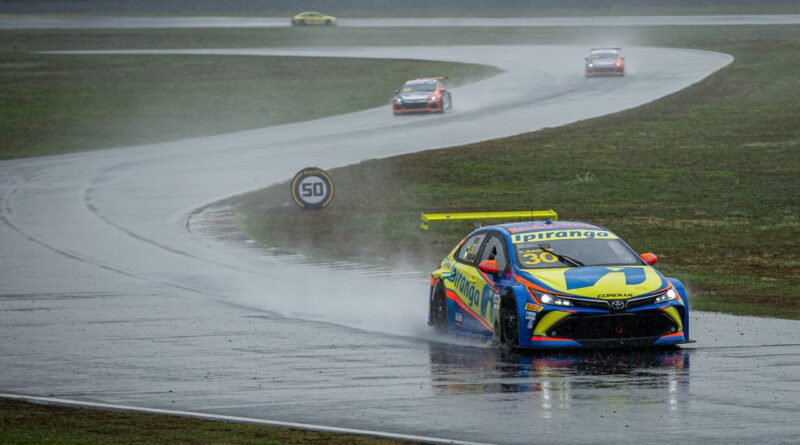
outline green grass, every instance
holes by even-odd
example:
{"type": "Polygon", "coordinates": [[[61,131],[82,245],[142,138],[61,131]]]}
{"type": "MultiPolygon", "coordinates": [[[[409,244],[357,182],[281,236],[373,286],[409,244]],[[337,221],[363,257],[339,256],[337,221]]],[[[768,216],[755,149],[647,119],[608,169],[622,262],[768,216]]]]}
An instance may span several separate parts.
{"type": "Polygon", "coordinates": [[[231,445],[391,445],[410,444],[407,442],[351,435],[315,432],[294,429],[201,420],[174,416],[97,410],[92,409],[43,405],[17,401],[0,399],[0,444],[37,445],[43,444],[62,445],[96,444],[119,445],[149,444],[196,445],[206,444],[231,445]]]}
{"type": "Polygon", "coordinates": [[[243,198],[241,224],[261,241],[288,249],[297,248],[328,257],[390,262],[415,257],[418,268],[431,267],[471,228],[466,225],[423,232],[418,229],[419,211],[520,210],[530,208],[555,208],[563,219],[592,221],[612,228],[638,250],[659,253],[661,270],[684,280],[693,294],[693,308],[728,312],[800,319],[800,155],[800,79],[800,27],[654,28],[645,39],[652,44],[713,49],[736,56],[736,62],[702,82],[676,94],[637,109],[553,129],[451,149],[437,150],[367,162],[331,171],[338,189],[334,205],[322,212],[305,212],[286,206],[285,184],[243,198]]]}
{"type": "MultiPolygon", "coordinates": [[[[4,140],[0,148],[0,159],[42,155],[159,142],[238,131],[318,118],[384,105],[388,106],[392,92],[407,79],[432,73],[449,75],[458,84],[490,76],[498,71],[486,66],[416,61],[286,57],[119,55],[56,55],[32,53],[18,49],[20,36],[11,32],[0,32],[8,37],[5,47],[0,46],[0,131],[4,140]]],[[[64,48],[60,33],[25,42],[30,48],[64,48]]]]}

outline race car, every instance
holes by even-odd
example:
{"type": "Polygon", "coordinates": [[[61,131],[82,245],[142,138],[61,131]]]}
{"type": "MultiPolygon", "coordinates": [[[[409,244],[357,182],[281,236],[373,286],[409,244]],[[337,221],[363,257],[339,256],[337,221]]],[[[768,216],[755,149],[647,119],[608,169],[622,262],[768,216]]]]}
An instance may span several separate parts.
{"type": "Polygon", "coordinates": [[[447,110],[452,108],[452,99],[451,94],[444,85],[443,81],[447,79],[446,77],[432,77],[428,78],[419,78],[407,81],[400,90],[396,91],[392,99],[392,110],[394,115],[408,114],[413,113],[427,113],[432,112],[439,113],[443,113],[447,110]]]}
{"type": "Polygon", "coordinates": [[[585,73],[586,77],[603,76],[625,76],[625,59],[620,48],[592,48],[589,57],[585,58],[585,73]]]}
{"type": "Polygon", "coordinates": [[[604,227],[584,222],[557,221],[557,215],[553,210],[539,211],[450,214],[422,214],[423,230],[432,222],[518,218],[527,221],[481,227],[470,233],[445,256],[430,278],[428,322],[437,332],[481,339],[515,350],[521,348],[659,347],[690,343],[688,296],[681,282],[673,278],[666,278],[652,266],[658,259],[653,253],[637,254],[617,235],[604,227]]]}
{"type": "Polygon", "coordinates": [[[291,24],[294,26],[318,25],[327,26],[337,26],[337,20],[334,16],[325,15],[315,11],[309,11],[307,12],[303,12],[296,15],[291,18],[291,24]]]}

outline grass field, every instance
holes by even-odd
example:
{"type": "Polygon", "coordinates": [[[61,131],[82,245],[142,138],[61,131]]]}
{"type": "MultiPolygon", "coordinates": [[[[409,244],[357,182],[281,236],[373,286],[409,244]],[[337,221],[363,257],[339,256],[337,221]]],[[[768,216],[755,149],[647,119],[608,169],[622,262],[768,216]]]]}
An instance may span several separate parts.
{"type": "Polygon", "coordinates": [[[432,151],[373,161],[331,171],[337,183],[336,204],[322,212],[305,212],[286,206],[286,186],[278,186],[242,199],[242,221],[249,231],[264,242],[289,249],[298,248],[326,257],[393,262],[384,252],[418,259],[419,268],[432,267],[471,227],[467,225],[422,232],[418,228],[419,211],[523,210],[529,207],[557,209],[563,219],[589,220],[612,228],[639,250],[659,253],[661,270],[684,280],[694,295],[693,306],[699,309],[800,319],[800,260],[796,252],[800,244],[800,103],[800,82],[795,74],[800,68],[800,27],[728,27],[720,28],[651,28],[646,39],[651,44],[712,49],[736,56],[735,63],[691,88],[634,110],[553,129],[452,149],[432,151]],[[547,175],[530,174],[530,165],[547,175]]]}
{"type": "Polygon", "coordinates": [[[411,442],[382,439],[362,436],[327,433],[223,422],[198,420],[190,418],[162,415],[125,412],[111,412],[92,409],[43,405],[11,400],[0,399],[0,443],[19,445],[69,445],[90,444],[123,445],[146,444],[196,445],[201,444],[235,445],[403,445],[411,442]]]}

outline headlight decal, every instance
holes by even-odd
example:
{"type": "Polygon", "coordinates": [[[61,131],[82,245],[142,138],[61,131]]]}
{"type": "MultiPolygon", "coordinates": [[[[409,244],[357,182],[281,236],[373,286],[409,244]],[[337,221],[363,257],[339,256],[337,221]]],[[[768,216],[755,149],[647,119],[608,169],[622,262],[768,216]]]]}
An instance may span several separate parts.
{"type": "Polygon", "coordinates": [[[678,331],[681,332],[683,331],[683,326],[681,317],[679,312],[676,307],[670,305],[670,307],[659,309],[663,312],[668,316],[676,323],[678,331]]]}
{"type": "Polygon", "coordinates": [[[560,321],[565,318],[572,314],[568,312],[556,311],[552,311],[545,314],[540,320],[536,326],[535,330],[532,335],[541,336],[547,336],[546,332],[553,326],[560,321]]]}

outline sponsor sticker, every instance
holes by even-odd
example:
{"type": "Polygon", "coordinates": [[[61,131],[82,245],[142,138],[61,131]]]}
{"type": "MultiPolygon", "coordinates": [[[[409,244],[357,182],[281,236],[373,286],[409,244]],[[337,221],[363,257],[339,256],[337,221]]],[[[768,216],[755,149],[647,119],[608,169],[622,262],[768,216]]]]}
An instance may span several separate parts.
{"type": "Polygon", "coordinates": [[[455,321],[457,322],[461,322],[462,320],[462,314],[458,312],[456,312],[455,315],[455,321]]]}
{"type": "Polygon", "coordinates": [[[512,243],[517,244],[541,241],[576,240],[579,239],[617,239],[617,236],[610,232],[602,230],[585,230],[565,229],[563,230],[551,230],[528,233],[515,234],[511,235],[512,243]]]}
{"type": "Polygon", "coordinates": [[[535,312],[526,312],[526,320],[534,321],[537,317],[537,313],[535,312]]]}
{"type": "Polygon", "coordinates": [[[539,305],[531,303],[527,303],[525,308],[527,312],[528,311],[538,312],[542,311],[543,307],[539,305]]]}

